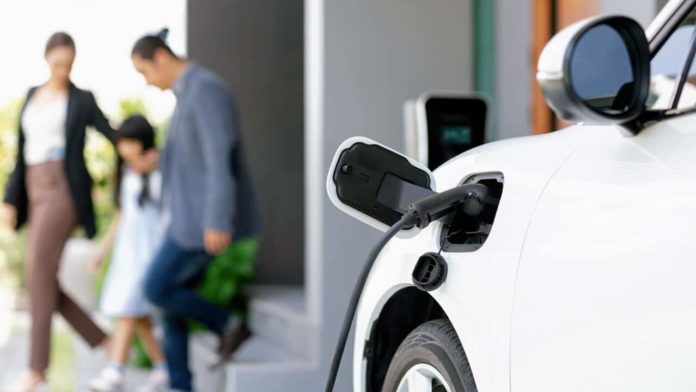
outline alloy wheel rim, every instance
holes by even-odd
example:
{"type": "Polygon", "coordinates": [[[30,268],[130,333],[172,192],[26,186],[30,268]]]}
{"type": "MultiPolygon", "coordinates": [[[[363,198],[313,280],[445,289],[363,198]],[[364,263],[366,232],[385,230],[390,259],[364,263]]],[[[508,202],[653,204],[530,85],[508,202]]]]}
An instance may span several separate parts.
{"type": "Polygon", "coordinates": [[[396,390],[398,392],[452,392],[452,390],[445,380],[441,373],[432,365],[420,363],[422,364],[417,364],[408,369],[408,370],[401,379],[396,390]]]}

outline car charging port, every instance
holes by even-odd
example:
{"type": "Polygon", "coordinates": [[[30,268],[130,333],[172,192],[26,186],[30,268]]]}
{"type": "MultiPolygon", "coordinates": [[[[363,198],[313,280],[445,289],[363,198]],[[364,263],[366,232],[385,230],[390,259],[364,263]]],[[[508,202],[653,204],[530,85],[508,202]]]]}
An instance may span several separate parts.
{"type": "Polygon", "coordinates": [[[498,172],[474,174],[463,181],[463,185],[470,184],[480,184],[485,186],[488,191],[483,202],[483,207],[480,213],[474,216],[463,211],[456,211],[443,220],[444,224],[439,237],[442,242],[442,249],[446,252],[473,252],[482,247],[491,232],[503,192],[504,180],[503,174],[498,172]]]}

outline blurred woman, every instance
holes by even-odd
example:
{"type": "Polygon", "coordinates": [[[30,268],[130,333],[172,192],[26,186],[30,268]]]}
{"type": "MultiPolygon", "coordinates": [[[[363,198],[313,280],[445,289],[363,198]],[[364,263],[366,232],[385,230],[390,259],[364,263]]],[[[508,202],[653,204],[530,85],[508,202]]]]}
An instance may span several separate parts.
{"type": "Polygon", "coordinates": [[[114,131],[98,106],[91,92],[79,89],[71,82],[70,75],[76,52],[74,41],[67,33],[59,32],[51,36],[45,47],[45,59],[50,70],[50,79],[42,85],[29,90],[21,113],[18,134],[19,140],[16,166],[10,177],[5,191],[4,206],[6,222],[18,229],[28,222],[28,247],[26,257],[26,272],[31,320],[30,337],[30,358],[27,370],[16,387],[15,391],[32,392],[46,388],[45,373],[49,363],[52,313],[57,310],[91,347],[105,346],[108,341],[105,333],[90,318],[60,287],[57,277],[62,252],[66,242],[76,227],[83,227],[88,237],[93,237],[96,231],[91,192],[91,179],[86,168],[83,154],[87,126],[93,126],[109,140],[114,142],[114,131]]]}

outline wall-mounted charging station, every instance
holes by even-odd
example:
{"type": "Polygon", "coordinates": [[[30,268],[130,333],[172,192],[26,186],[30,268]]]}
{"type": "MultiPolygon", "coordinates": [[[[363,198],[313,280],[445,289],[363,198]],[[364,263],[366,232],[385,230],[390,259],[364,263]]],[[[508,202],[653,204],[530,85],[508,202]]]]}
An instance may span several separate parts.
{"type": "Polygon", "coordinates": [[[487,124],[488,102],[484,97],[472,92],[427,92],[420,95],[417,99],[407,101],[404,105],[404,123],[406,154],[412,158],[433,170],[451,158],[485,142],[487,124]]]}

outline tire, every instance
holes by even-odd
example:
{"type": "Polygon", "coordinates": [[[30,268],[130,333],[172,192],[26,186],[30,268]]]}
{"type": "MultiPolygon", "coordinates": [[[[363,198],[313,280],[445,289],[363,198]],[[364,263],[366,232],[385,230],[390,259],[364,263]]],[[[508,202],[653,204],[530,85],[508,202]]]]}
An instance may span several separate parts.
{"type": "Polygon", "coordinates": [[[476,392],[477,390],[472,372],[463,348],[453,327],[447,319],[439,319],[430,321],[419,326],[408,335],[398,348],[389,366],[381,392],[421,392],[436,391],[467,392],[476,392]],[[413,388],[417,381],[423,382],[432,377],[427,383],[430,387],[420,388],[413,388]],[[423,378],[423,373],[428,376],[423,378]]]}

